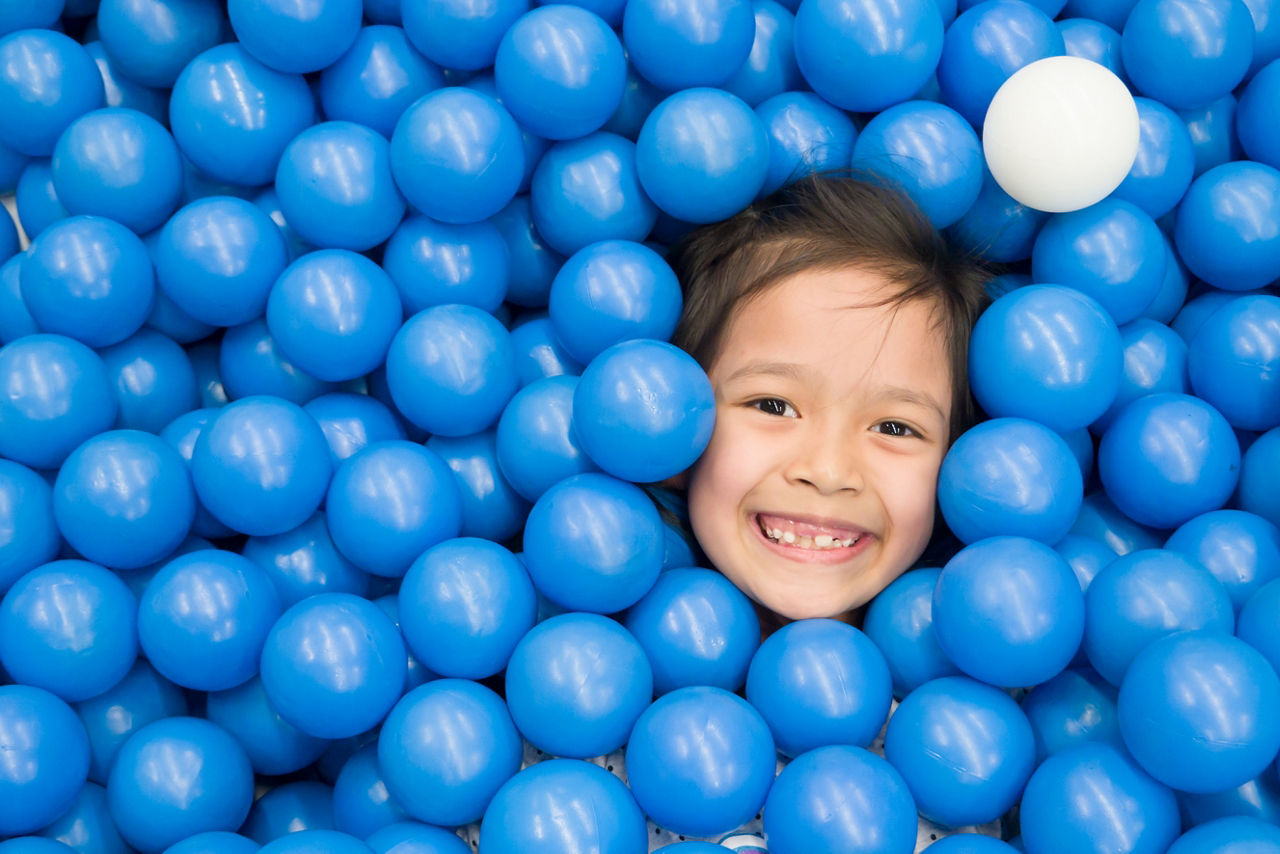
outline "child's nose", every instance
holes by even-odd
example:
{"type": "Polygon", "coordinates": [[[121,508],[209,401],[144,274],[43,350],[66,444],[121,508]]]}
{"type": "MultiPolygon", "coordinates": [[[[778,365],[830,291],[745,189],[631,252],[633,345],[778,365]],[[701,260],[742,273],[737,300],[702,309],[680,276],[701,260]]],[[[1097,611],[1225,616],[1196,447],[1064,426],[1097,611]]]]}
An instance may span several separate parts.
{"type": "Polygon", "coordinates": [[[799,443],[794,457],[787,470],[787,477],[790,481],[811,487],[823,494],[833,494],[843,491],[861,492],[865,484],[855,444],[844,430],[815,431],[799,443]]]}

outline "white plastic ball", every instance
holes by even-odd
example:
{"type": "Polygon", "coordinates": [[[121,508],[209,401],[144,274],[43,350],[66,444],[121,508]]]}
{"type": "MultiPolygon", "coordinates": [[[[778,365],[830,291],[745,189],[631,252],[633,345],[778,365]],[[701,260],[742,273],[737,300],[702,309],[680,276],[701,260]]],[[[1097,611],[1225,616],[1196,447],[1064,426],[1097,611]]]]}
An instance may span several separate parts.
{"type": "Polygon", "coordinates": [[[1013,74],[997,91],[986,114],[983,131],[984,153],[991,173],[1002,189],[1021,204],[1047,212],[1065,212],[1085,208],[1107,197],[1125,179],[1136,158],[1139,142],[1139,117],[1135,101],[1123,82],[1106,67],[1080,57],[1060,56],[1035,61],[1013,74]]]}

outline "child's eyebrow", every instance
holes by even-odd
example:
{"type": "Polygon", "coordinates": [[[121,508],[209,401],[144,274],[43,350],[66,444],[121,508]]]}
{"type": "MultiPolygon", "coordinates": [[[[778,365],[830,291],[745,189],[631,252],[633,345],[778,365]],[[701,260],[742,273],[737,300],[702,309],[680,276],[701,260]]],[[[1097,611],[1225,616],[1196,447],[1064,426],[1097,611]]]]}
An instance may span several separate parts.
{"type": "Polygon", "coordinates": [[[899,386],[882,386],[869,398],[874,401],[891,400],[919,406],[933,410],[945,421],[948,417],[942,407],[933,396],[913,389],[899,386]]]}
{"type": "Polygon", "coordinates": [[[810,372],[803,366],[793,363],[773,361],[754,361],[746,364],[736,370],[726,378],[725,383],[749,376],[778,376],[790,379],[802,379],[810,372]]]}

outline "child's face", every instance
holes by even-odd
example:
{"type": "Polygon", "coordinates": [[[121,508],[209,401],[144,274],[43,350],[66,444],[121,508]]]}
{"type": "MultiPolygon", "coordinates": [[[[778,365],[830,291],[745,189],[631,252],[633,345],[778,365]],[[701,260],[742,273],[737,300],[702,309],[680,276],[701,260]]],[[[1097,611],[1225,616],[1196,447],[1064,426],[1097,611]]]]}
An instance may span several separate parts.
{"type": "Polygon", "coordinates": [[[738,309],[709,372],[717,401],[716,424],[709,446],[689,475],[689,508],[694,533],[713,565],[762,606],[787,619],[840,616],[867,602],[919,558],[932,533],[938,470],[948,445],[952,397],[949,361],[929,304],[918,300],[895,306],[859,307],[883,300],[894,292],[885,279],[856,269],[807,271],[781,281],[738,309]]]}

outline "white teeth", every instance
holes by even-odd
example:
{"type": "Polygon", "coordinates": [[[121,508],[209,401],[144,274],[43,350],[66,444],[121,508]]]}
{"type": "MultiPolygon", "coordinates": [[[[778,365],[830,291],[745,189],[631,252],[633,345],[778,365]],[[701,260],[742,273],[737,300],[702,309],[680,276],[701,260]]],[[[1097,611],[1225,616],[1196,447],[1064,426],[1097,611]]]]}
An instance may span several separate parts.
{"type": "Polygon", "coordinates": [[[795,531],[778,528],[768,528],[761,525],[761,531],[769,540],[805,549],[829,550],[836,548],[850,548],[860,540],[860,535],[845,539],[838,538],[828,534],[811,535],[798,535],[795,531]]]}
{"type": "Polygon", "coordinates": [[[787,531],[782,534],[782,540],[789,544],[794,544],[796,541],[796,535],[791,531],[787,531]]]}
{"type": "Polygon", "coordinates": [[[797,545],[802,548],[812,548],[813,544],[813,539],[807,535],[801,535],[798,540],[797,545]]]}
{"type": "Polygon", "coordinates": [[[822,534],[824,535],[818,535],[813,538],[814,547],[821,549],[830,548],[834,542],[834,538],[828,535],[822,534]]]}

